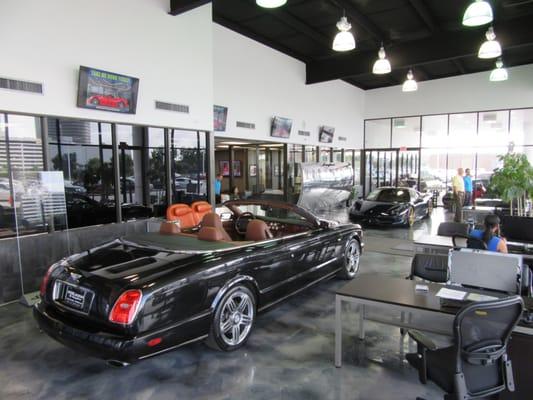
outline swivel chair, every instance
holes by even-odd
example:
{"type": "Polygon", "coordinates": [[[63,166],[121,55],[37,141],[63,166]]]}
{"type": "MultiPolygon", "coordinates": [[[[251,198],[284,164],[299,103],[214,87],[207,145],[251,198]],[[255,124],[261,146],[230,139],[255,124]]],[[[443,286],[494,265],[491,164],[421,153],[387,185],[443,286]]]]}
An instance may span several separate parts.
{"type": "Polygon", "coordinates": [[[507,353],[507,345],[510,334],[522,315],[523,305],[522,297],[513,296],[491,301],[473,303],[462,308],[455,317],[454,324],[454,345],[440,349],[426,336],[418,331],[409,331],[409,336],[417,342],[417,353],[406,354],[407,362],[418,370],[420,382],[424,384],[431,380],[446,392],[444,400],[466,400],[490,396],[505,390],[514,391],[514,385],[511,361],[507,353]]]}

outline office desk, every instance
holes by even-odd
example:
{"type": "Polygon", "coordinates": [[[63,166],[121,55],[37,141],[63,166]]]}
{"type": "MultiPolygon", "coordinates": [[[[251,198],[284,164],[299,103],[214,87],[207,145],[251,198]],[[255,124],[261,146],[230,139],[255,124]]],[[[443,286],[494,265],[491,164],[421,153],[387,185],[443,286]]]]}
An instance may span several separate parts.
{"type": "MultiPolygon", "coordinates": [[[[365,336],[364,321],[368,320],[408,329],[417,329],[449,336],[453,336],[453,322],[458,309],[441,306],[440,299],[435,295],[444,285],[432,283],[426,283],[429,288],[429,292],[419,292],[415,291],[416,281],[407,280],[377,275],[361,275],[337,291],[335,301],[335,367],[342,367],[342,302],[346,302],[356,304],[359,317],[359,338],[363,341],[365,336]]],[[[509,351],[513,362],[517,391],[513,394],[506,394],[505,399],[530,399],[533,392],[532,381],[529,370],[526,366],[531,362],[530,356],[533,352],[533,327],[520,325],[515,328],[511,339],[509,351]],[[528,392],[528,397],[523,393],[528,392]]],[[[533,298],[524,298],[526,309],[533,310],[533,298]]],[[[477,290],[453,287],[454,289],[477,293],[487,293],[477,290]]],[[[490,295],[503,298],[504,294],[495,294],[491,292],[490,295]]]]}
{"type": "MultiPolygon", "coordinates": [[[[428,254],[442,254],[447,255],[449,251],[453,246],[452,238],[443,236],[433,235],[422,235],[417,239],[415,240],[413,245],[415,254],[419,253],[428,254]]],[[[518,242],[508,241],[508,245],[509,253],[522,255],[525,262],[528,264],[532,263],[525,260],[533,260],[533,253],[529,245],[518,242]]],[[[462,238],[457,238],[456,242],[459,247],[466,247],[466,239],[462,238]]]]}

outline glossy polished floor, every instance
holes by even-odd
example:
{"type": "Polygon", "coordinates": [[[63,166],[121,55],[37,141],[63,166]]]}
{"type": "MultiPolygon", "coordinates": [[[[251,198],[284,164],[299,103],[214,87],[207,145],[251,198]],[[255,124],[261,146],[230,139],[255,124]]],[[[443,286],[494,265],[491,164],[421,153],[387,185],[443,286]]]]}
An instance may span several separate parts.
{"type": "MultiPolygon", "coordinates": [[[[415,399],[418,395],[429,400],[442,398],[441,392],[431,384],[423,386],[418,383],[417,373],[404,362],[400,354],[400,337],[398,329],[368,322],[365,342],[356,339],[356,313],[344,312],[344,366],[338,370],[334,365],[334,293],[345,281],[331,280],[295,296],[276,308],[260,316],[246,347],[233,353],[216,352],[199,343],[120,369],[110,367],[99,360],[86,357],[62,346],[39,332],[31,316],[31,310],[17,304],[0,307],[0,400],[55,399],[143,399],[287,399],[294,400],[335,399],[383,400],[415,399]]],[[[362,256],[360,273],[405,277],[410,269],[410,257],[369,251],[362,256]]],[[[365,242],[374,243],[381,238],[398,239],[411,239],[421,234],[433,232],[444,217],[443,210],[437,209],[432,220],[417,223],[413,229],[367,229],[365,242]]],[[[333,219],[346,220],[346,213],[340,212],[327,216],[333,219]]]]}

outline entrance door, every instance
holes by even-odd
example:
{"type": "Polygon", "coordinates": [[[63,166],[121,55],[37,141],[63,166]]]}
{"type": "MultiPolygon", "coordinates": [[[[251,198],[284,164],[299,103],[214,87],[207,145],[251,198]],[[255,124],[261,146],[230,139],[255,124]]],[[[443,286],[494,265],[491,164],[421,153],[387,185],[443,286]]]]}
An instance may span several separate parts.
{"type": "Polygon", "coordinates": [[[416,189],[418,188],[419,166],[419,150],[411,149],[386,149],[382,150],[366,150],[364,153],[364,174],[365,178],[364,183],[364,196],[368,195],[374,189],[385,186],[407,186],[416,189]]]}

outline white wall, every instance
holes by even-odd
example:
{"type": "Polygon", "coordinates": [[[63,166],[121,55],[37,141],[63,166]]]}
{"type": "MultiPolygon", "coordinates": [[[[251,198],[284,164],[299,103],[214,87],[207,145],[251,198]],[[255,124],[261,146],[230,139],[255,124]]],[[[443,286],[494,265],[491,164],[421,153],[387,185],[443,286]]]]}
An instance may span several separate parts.
{"type": "Polygon", "coordinates": [[[1,0],[0,5],[0,34],[2,50],[0,65],[0,76],[44,83],[44,96],[0,89],[0,110],[162,126],[212,130],[213,81],[212,76],[212,26],[211,5],[207,5],[178,16],[168,16],[169,0],[1,0]],[[83,65],[140,78],[137,115],[126,115],[110,112],[82,109],[76,107],[79,65],[83,65]],[[154,109],[155,99],[190,106],[190,114],[182,114],[154,109]]]}
{"type": "Polygon", "coordinates": [[[214,73],[214,94],[215,104],[228,107],[228,118],[226,132],[216,132],[217,137],[226,137],[319,145],[318,138],[319,127],[323,125],[336,127],[333,147],[361,148],[363,136],[364,91],[341,81],[335,81],[312,85],[305,85],[305,64],[214,23],[213,29],[214,73]],[[294,121],[290,138],[286,140],[270,137],[270,125],[272,116],[288,117],[294,121]],[[236,127],[236,121],[255,123],[257,128],[253,130],[236,127]],[[297,135],[298,130],[309,130],[312,135],[308,138],[297,135]],[[338,141],[339,136],[347,137],[347,142],[338,141]]]}
{"type": "Polygon", "coordinates": [[[533,64],[509,68],[509,80],[502,82],[489,82],[490,71],[422,82],[418,83],[418,91],[406,93],[401,91],[401,86],[397,86],[366,91],[365,96],[365,118],[373,118],[431,114],[489,110],[528,107],[533,107],[533,64]]]}

